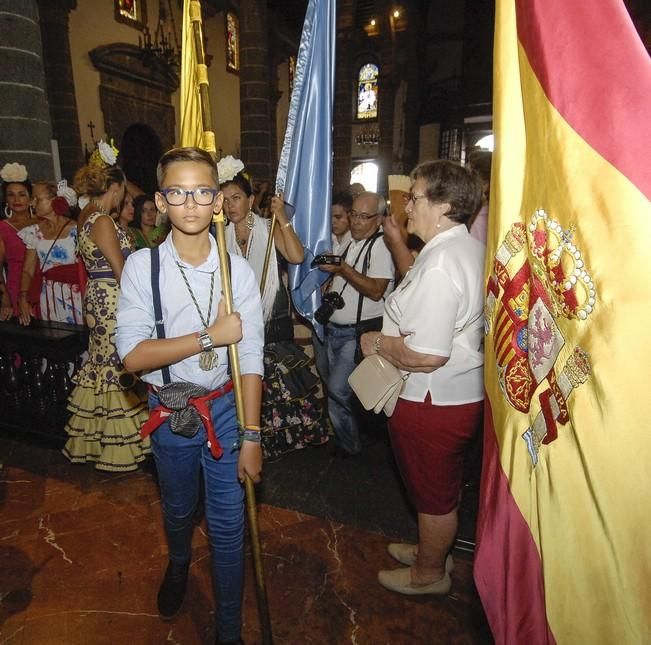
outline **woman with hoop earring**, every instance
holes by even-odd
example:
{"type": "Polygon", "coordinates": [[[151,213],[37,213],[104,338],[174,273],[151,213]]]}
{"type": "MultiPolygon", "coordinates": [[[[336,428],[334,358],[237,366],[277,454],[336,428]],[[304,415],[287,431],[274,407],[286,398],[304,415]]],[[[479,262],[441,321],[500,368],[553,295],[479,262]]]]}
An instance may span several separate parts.
{"type": "Polygon", "coordinates": [[[24,165],[16,163],[6,163],[0,171],[2,198],[4,205],[4,218],[0,223],[0,321],[5,321],[18,314],[18,297],[21,274],[26,248],[18,233],[26,227],[34,223],[32,205],[32,185],[28,177],[28,172],[24,165]],[[4,277],[3,271],[6,267],[6,272],[4,277]]]}
{"type": "MultiPolygon", "coordinates": [[[[291,450],[324,444],[328,441],[326,416],[316,394],[320,381],[310,369],[310,358],[294,341],[294,332],[289,293],[282,276],[281,266],[283,262],[298,264],[304,259],[304,249],[288,218],[283,198],[280,194],[271,198],[270,211],[276,214],[277,221],[262,301],[265,326],[264,367],[265,371],[261,417],[263,429],[261,435],[263,454],[266,459],[275,458],[291,450]]],[[[230,223],[226,230],[226,242],[230,253],[244,257],[252,267],[258,283],[262,281],[266,249],[269,238],[269,221],[253,212],[255,196],[242,162],[229,156],[217,163],[224,200],[224,212],[230,223]]]]}

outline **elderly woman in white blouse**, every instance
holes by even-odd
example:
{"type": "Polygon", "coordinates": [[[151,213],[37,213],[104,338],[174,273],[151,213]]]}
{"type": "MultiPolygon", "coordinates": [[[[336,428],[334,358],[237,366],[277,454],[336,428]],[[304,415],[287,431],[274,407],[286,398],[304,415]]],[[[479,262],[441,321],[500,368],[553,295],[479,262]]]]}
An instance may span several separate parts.
{"type": "Polygon", "coordinates": [[[483,271],[485,246],[469,235],[467,223],[480,207],[481,187],[476,177],[460,165],[446,160],[422,163],[411,172],[412,185],[407,205],[408,231],[422,239],[425,245],[401,283],[386,301],[382,332],[369,332],[362,337],[362,351],[367,355],[378,353],[409,375],[389,423],[390,436],[395,457],[412,502],[418,513],[419,544],[389,544],[388,552],[405,567],[378,572],[378,580],[386,589],[405,594],[447,594],[451,587],[452,560],[449,555],[458,527],[457,512],[463,480],[463,464],[468,445],[481,425],[483,409],[483,271]]]}

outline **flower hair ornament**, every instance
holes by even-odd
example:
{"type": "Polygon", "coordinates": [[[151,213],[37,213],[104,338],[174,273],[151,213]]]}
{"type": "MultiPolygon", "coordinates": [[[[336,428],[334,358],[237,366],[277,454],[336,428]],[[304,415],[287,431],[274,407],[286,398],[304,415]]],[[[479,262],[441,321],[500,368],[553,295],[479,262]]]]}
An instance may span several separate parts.
{"type": "Polygon", "coordinates": [[[244,170],[244,165],[242,161],[233,157],[231,154],[221,158],[217,164],[218,174],[220,183],[228,182],[233,180],[237,174],[241,173],[248,181],[248,174],[244,170]]]}
{"type": "Polygon", "coordinates": [[[63,198],[67,203],[69,207],[73,207],[77,205],[77,195],[73,188],[67,185],[67,180],[63,179],[57,183],[57,196],[63,198]]]}
{"type": "Polygon", "coordinates": [[[20,183],[25,182],[28,178],[28,173],[26,167],[23,165],[15,162],[13,163],[6,163],[0,170],[0,178],[6,183],[20,183]]]}
{"type": "Polygon", "coordinates": [[[97,144],[95,149],[91,155],[88,164],[89,167],[94,167],[103,168],[113,166],[116,162],[119,151],[115,145],[113,139],[108,143],[102,139],[97,144]]]}
{"type": "Polygon", "coordinates": [[[61,196],[57,196],[52,200],[51,205],[52,209],[56,215],[61,216],[65,216],[69,217],[70,213],[69,209],[70,207],[69,203],[65,197],[61,196]]]}

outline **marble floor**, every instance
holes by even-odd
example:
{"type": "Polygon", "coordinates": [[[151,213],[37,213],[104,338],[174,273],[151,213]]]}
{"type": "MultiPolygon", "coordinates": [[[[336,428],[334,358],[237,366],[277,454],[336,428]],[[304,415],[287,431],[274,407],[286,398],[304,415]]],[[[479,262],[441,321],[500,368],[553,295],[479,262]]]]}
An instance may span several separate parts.
{"type": "MultiPolygon", "coordinates": [[[[200,645],[214,642],[207,541],[203,521],[196,526],[189,588],[183,609],[172,622],[162,622],[156,611],[156,592],[167,560],[156,481],[150,466],[122,476],[101,473],[84,466],[71,466],[57,451],[0,436],[0,645],[200,645]]],[[[260,503],[259,517],[266,582],[275,644],[485,644],[492,643],[472,580],[470,555],[456,553],[453,591],[446,597],[405,597],[385,591],[376,582],[376,569],[396,566],[386,551],[387,534],[282,507],[282,495],[275,489],[274,504],[260,503]]],[[[252,567],[248,557],[243,637],[247,645],[260,643],[252,567]]]]}

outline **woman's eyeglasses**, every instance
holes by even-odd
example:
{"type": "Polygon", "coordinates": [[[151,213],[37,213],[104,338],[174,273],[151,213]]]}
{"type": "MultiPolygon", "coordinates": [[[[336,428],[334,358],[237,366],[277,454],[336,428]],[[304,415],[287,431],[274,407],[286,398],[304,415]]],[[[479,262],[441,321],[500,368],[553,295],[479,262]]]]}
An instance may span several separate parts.
{"type": "Polygon", "coordinates": [[[410,192],[405,198],[405,204],[409,204],[410,202],[415,205],[415,204],[418,199],[425,198],[428,196],[424,195],[416,195],[410,192]]]}
{"type": "Polygon", "coordinates": [[[212,204],[219,190],[208,188],[199,188],[192,190],[185,190],[178,188],[168,188],[160,191],[169,205],[180,206],[185,204],[189,195],[192,195],[194,202],[198,205],[203,206],[207,206],[212,204]]]}

